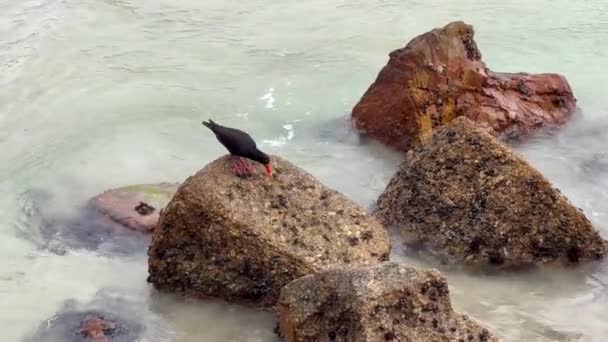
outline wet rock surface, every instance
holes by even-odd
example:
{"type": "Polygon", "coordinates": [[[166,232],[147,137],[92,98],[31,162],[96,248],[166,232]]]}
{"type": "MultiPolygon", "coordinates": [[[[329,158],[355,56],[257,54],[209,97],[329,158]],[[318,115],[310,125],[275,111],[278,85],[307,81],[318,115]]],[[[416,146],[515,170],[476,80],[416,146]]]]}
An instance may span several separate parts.
{"type": "Polygon", "coordinates": [[[42,322],[35,332],[24,338],[23,342],[123,342],[146,341],[169,342],[173,340],[172,334],[156,316],[146,311],[146,307],[141,303],[123,298],[107,291],[101,291],[91,302],[83,303],[73,300],[67,300],[54,316],[42,322]]]}
{"type": "Polygon", "coordinates": [[[120,317],[107,312],[93,310],[91,311],[84,311],[64,312],[55,316],[50,319],[51,323],[47,326],[42,325],[36,335],[24,341],[31,342],[61,341],[70,342],[131,342],[136,340],[137,336],[141,331],[141,326],[136,325],[129,325],[120,317]]]}
{"type": "Polygon", "coordinates": [[[151,240],[150,234],[132,230],[116,222],[89,205],[69,211],[55,211],[52,204],[56,199],[53,195],[40,190],[32,190],[21,194],[20,201],[23,214],[21,220],[16,225],[21,236],[35,244],[39,248],[55,254],[62,255],[74,250],[87,250],[106,255],[123,255],[144,254],[151,240]]]}
{"type": "Polygon", "coordinates": [[[270,306],[276,301],[281,287],[298,277],[340,264],[351,263],[375,263],[387,259],[390,249],[387,233],[379,223],[366,214],[365,210],[339,193],[324,186],[307,173],[280,157],[271,157],[275,178],[268,178],[260,165],[253,164],[257,171],[252,177],[240,178],[231,173],[231,161],[227,155],[214,161],[184,182],[161,215],[159,227],[155,230],[149,252],[149,281],[160,290],[183,293],[198,297],[218,297],[228,300],[270,306]]]}
{"type": "Polygon", "coordinates": [[[82,322],[80,332],[83,337],[88,338],[92,340],[101,340],[106,341],[114,335],[116,335],[117,325],[111,320],[104,318],[104,316],[100,314],[94,314],[86,317],[82,322]]]}
{"type": "Polygon", "coordinates": [[[413,342],[442,341],[498,341],[498,338],[466,316],[456,313],[452,308],[448,286],[445,277],[435,270],[424,270],[390,262],[365,267],[344,267],[324,271],[297,279],[283,288],[277,306],[279,314],[279,331],[286,342],[320,341],[409,341],[413,342]]]}
{"type": "Polygon", "coordinates": [[[179,186],[179,183],[161,183],[159,184],[143,184],[135,185],[109,190],[91,199],[90,206],[96,210],[128,228],[144,232],[152,232],[157,225],[160,211],[169,201],[179,186]]]}
{"type": "Polygon", "coordinates": [[[495,136],[523,137],[539,127],[554,127],[563,123],[575,110],[576,102],[569,84],[563,76],[554,74],[501,73],[490,71],[481,59],[481,54],[474,39],[473,27],[462,22],[454,22],[445,26],[420,35],[408,43],[405,47],[391,52],[389,61],[352,111],[352,117],[356,125],[363,133],[402,150],[408,150],[425,139],[435,130],[456,117],[466,116],[495,136]]]}
{"type": "Polygon", "coordinates": [[[405,160],[380,197],[375,214],[383,224],[394,227],[411,239],[428,243],[435,249],[469,263],[488,264],[499,266],[517,266],[529,264],[552,262],[577,263],[581,261],[599,259],[606,254],[606,243],[581,211],[575,207],[535,169],[486,132],[480,129],[464,117],[455,120],[436,133],[430,140],[408,152],[405,160]]]}
{"type": "Polygon", "coordinates": [[[179,186],[179,183],[161,183],[128,186],[107,191],[93,198],[83,206],[72,211],[56,211],[52,203],[57,200],[53,195],[42,190],[30,190],[19,196],[24,219],[17,224],[21,231],[22,235],[42,248],[56,254],[64,254],[72,250],[84,249],[112,255],[123,255],[139,253],[145,253],[151,240],[150,234],[157,224],[160,211],[168,202],[179,186]]]}

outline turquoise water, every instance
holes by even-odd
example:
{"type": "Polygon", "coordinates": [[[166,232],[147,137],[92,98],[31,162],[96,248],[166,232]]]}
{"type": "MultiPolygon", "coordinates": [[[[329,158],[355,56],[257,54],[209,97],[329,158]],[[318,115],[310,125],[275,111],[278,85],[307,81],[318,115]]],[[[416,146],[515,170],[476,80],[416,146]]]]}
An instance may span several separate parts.
{"type": "MultiPolygon", "coordinates": [[[[517,148],[585,212],[608,238],[608,98],[607,67],[608,57],[608,4],[604,1],[438,1],[245,1],[51,0],[22,1],[0,0],[0,260],[0,324],[5,341],[16,341],[37,328],[69,299],[87,302],[108,288],[138,303],[137,310],[167,323],[175,341],[274,341],[271,315],[215,301],[188,301],[156,293],[146,284],[147,268],[145,256],[119,257],[82,249],[58,255],[37,247],[33,226],[23,211],[36,200],[23,195],[34,190],[51,198],[47,210],[67,216],[88,198],[108,188],[137,183],[183,180],[225,151],[199,123],[206,118],[248,130],[268,152],[282,155],[365,206],[370,206],[399,164],[399,155],[374,143],[361,143],[343,122],[386,61],[388,52],[404,45],[416,35],[458,19],[475,25],[476,39],[488,66],[498,71],[559,72],[568,78],[579,101],[580,113],[559,134],[538,136],[517,148]]],[[[447,269],[455,308],[474,317],[508,341],[604,341],[608,333],[608,309],[606,264],[567,271],[548,270],[531,274],[474,275],[447,269]]],[[[411,264],[436,267],[432,261],[409,256],[395,243],[394,258],[411,264]]],[[[167,338],[152,333],[144,339],[157,342],[167,338]]]]}

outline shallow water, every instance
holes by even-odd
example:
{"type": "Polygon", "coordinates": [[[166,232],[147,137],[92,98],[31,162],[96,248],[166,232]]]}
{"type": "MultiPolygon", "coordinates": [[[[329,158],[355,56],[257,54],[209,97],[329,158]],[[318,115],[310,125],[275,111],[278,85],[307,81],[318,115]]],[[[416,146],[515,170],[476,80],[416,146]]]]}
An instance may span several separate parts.
{"type": "MultiPolygon", "coordinates": [[[[0,324],[4,341],[17,341],[39,328],[69,301],[93,303],[100,290],[113,289],[123,298],[138,303],[122,314],[141,313],[144,327],[164,323],[173,334],[143,334],[147,341],[274,341],[274,321],[269,314],[216,301],[192,301],[156,293],[146,284],[147,268],[145,254],[115,255],[82,248],[58,255],[42,248],[31,237],[36,229],[24,210],[23,194],[41,192],[53,199],[47,209],[58,215],[70,216],[90,197],[106,189],[136,183],[182,180],[225,151],[199,123],[204,118],[247,129],[269,151],[286,157],[365,206],[370,207],[398,165],[399,155],[375,144],[361,141],[344,124],[345,117],[387,60],[388,52],[405,44],[416,35],[459,18],[475,25],[477,41],[489,66],[498,71],[558,72],[567,76],[578,98],[581,111],[565,128],[555,133],[540,134],[517,148],[591,218],[608,238],[608,88],[606,67],[608,60],[608,3],[601,0],[577,1],[554,0],[382,1],[298,1],[90,0],[0,0],[0,261],[0,324]]],[[[509,341],[604,341],[608,333],[608,263],[574,269],[492,275],[467,273],[458,269],[447,269],[454,305],[509,341]]],[[[396,240],[392,258],[416,265],[439,267],[434,261],[408,255],[396,240]]]]}

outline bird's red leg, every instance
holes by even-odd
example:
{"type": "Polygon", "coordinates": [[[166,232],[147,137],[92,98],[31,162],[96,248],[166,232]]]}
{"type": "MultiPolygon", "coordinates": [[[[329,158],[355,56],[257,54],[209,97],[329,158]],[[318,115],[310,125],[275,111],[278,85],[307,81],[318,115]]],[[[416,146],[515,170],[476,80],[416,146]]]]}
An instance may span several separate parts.
{"type": "Polygon", "coordinates": [[[255,170],[248,161],[244,160],[243,158],[239,158],[246,172],[250,174],[255,174],[255,170]]]}
{"type": "Polygon", "coordinates": [[[243,171],[240,165],[240,158],[233,156],[232,159],[233,166],[232,167],[232,172],[237,175],[240,176],[243,172],[241,171],[243,171]]]}

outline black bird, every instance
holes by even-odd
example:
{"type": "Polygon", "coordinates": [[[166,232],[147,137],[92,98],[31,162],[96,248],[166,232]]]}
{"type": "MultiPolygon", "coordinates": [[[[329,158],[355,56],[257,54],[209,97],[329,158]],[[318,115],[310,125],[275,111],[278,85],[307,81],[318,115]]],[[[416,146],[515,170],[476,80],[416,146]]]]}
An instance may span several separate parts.
{"type": "Polygon", "coordinates": [[[218,124],[211,120],[203,121],[202,124],[207,127],[213,132],[220,143],[229,151],[233,158],[233,172],[238,175],[243,174],[250,174],[254,171],[250,164],[241,158],[246,158],[260,163],[264,165],[268,175],[272,178],[272,170],[270,164],[270,158],[264,153],[257,148],[256,143],[249,134],[238,129],[223,126],[218,124]]]}

